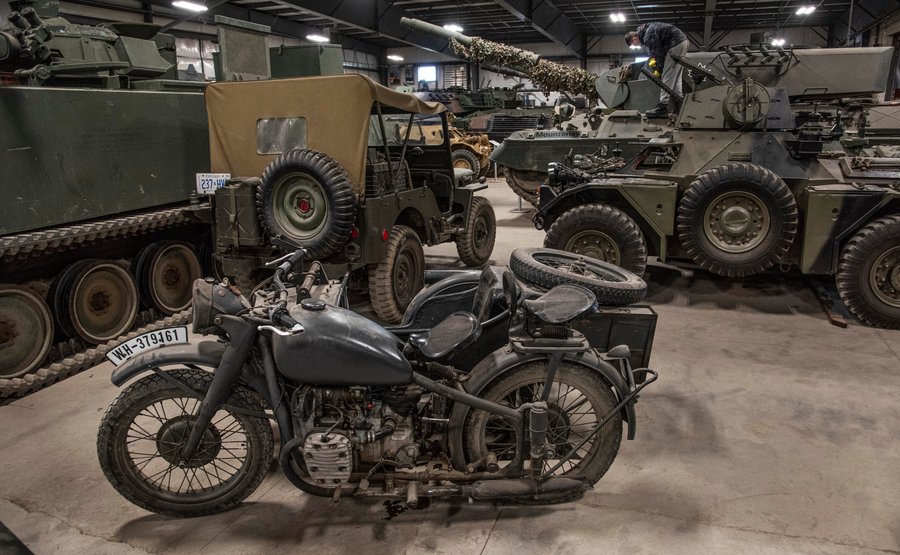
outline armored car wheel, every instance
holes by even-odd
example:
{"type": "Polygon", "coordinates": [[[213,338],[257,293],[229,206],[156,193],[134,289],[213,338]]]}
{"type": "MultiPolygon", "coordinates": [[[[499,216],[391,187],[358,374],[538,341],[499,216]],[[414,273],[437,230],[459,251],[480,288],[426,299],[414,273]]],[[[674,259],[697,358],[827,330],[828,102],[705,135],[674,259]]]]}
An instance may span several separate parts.
{"type": "Polygon", "coordinates": [[[421,242],[414,229],[401,225],[392,226],[388,242],[387,254],[381,263],[369,267],[369,290],[371,303],[376,314],[385,322],[395,324],[400,322],[405,311],[412,299],[424,286],[425,259],[421,242]]]}
{"type": "Polygon", "coordinates": [[[837,289],[846,307],[861,321],[870,325],[886,328],[900,328],[900,215],[891,215],[869,223],[853,236],[842,251],[836,279],[837,289]]]}
{"type": "Polygon", "coordinates": [[[685,193],[678,208],[677,227],[680,240],[687,254],[703,269],[728,277],[741,277],[762,272],[781,260],[788,253],[798,228],[798,208],[793,194],[785,182],[766,168],[748,163],[734,163],[711,169],[697,177],[685,193]]]}
{"type": "Polygon", "coordinates": [[[510,260],[510,269],[519,279],[541,288],[549,289],[557,285],[568,283],[580,285],[592,291],[595,295],[599,304],[610,306],[625,306],[641,301],[646,295],[647,285],[641,277],[621,267],[599,260],[554,249],[540,248],[520,248],[513,251],[510,260]]]}
{"type": "MultiPolygon", "coordinates": [[[[543,471],[547,471],[572,450],[617,404],[616,396],[598,373],[565,360],[560,365],[547,401],[549,406],[547,439],[554,456],[544,461],[543,471]]],[[[495,454],[501,467],[509,463],[514,456],[516,441],[516,430],[507,422],[482,410],[470,409],[463,430],[467,462],[481,460],[489,451],[495,454]]],[[[622,413],[616,413],[598,432],[552,475],[557,476],[581,476],[590,484],[597,482],[607,471],[616,457],[621,442],[622,428],[622,413]]],[[[526,403],[539,400],[545,384],[547,369],[545,361],[530,361],[504,374],[498,380],[487,385],[478,395],[484,399],[514,408],[526,403]]],[[[559,503],[580,495],[580,492],[541,496],[535,499],[511,499],[516,502],[531,504],[559,503]]]]}
{"type": "MultiPolygon", "coordinates": [[[[136,382],[123,391],[110,407],[101,421],[97,442],[98,458],[105,475],[118,492],[131,502],[147,510],[170,516],[189,517],[218,513],[237,505],[255,490],[264,478],[273,453],[273,433],[267,420],[247,413],[265,411],[262,402],[249,390],[237,388],[226,402],[229,408],[220,408],[202,437],[196,453],[189,459],[182,458],[180,451],[199,410],[201,399],[187,394],[158,375],[152,374],[136,382]]],[[[201,394],[206,393],[213,375],[200,369],[181,369],[169,371],[171,376],[201,394]]]]}
{"type": "Polygon", "coordinates": [[[452,152],[452,156],[453,168],[469,169],[477,176],[481,176],[481,165],[476,155],[470,151],[461,148],[452,152]]]}
{"type": "Polygon", "coordinates": [[[264,170],[261,184],[257,190],[257,208],[261,223],[279,246],[292,249],[302,247],[306,248],[311,259],[325,258],[342,250],[350,235],[355,213],[356,201],[347,172],[332,158],[316,150],[298,149],[282,154],[264,170]]]}
{"type": "Polygon", "coordinates": [[[465,232],[456,237],[457,252],[460,258],[467,266],[474,267],[480,266],[488,261],[493,250],[496,237],[496,218],[490,201],[483,197],[473,197],[467,218],[465,232]]]}
{"type": "Polygon", "coordinates": [[[53,322],[49,308],[42,298],[26,288],[14,285],[0,285],[0,378],[13,378],[25,375],[39,367],[46,357],[51,347],[53,336],[53,322]]]}
{"type": "Polygon", "coordinates": [[[507,182],[511,189],[519,196],[534,206],[537,206],[539,201],[539,189],[548,176],[544,173],[536,171],[517,170],[507,167],[505,169],[507,177],[507,182]]]}
{"type": "Polygon", "coordinates": [[[547,232],[544,242],[544,247],[562,250],[593,258],[619,266],[642,277],[646,268],[647,247],[641,230],[631,218],[619,209],[601,204],[590,204],[568,210],[558,217],[547,232]]]}

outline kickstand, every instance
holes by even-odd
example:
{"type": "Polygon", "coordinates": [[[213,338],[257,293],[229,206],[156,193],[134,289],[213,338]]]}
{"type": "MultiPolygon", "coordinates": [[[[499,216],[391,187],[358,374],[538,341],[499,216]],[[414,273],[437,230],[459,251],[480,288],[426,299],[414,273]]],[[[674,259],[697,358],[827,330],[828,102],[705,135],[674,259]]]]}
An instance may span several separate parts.
{"type": "Polygon", "coordinates": [[[334,491],[332,498],[333,503],[337,504],[340,500],[341,493],[343,488],[341,487],[337,487],[334,491]]]}

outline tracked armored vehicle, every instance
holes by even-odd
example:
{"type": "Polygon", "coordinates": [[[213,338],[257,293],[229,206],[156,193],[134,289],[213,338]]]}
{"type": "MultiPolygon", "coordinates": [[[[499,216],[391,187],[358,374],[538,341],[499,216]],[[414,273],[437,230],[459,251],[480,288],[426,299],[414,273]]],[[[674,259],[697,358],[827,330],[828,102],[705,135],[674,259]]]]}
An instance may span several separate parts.
{"type": "Polygon", "coordinates": [[[704,67],[679,61],[706,75],[708,81],[686,96],[672,130],[655,138],[629,159],[579,155],[551,166],[549,183],[540,188],[540,203],[534,225],[547,231],[544,245],[612,262],[642,274],[648,254],[667,262],[690,264],[720,275],[741,278],[773,269],[834,276],[843,303],[861,321],[879,327],[900,328],[900,159],[894,146],[900,133],[900,105],[875,103],[871,96],[884,90],[891,58],[890,48],[856,48],[848,49],[745,49],[703,54],[704,67]]]}
{"type": "Polygon", "coordinates": [[[207,124],[201,83],[174,80],[174,39],[154,25],[130,23],[89,26],[73,24],[59,16],[56,1],[12,1],[8,25],[0,29],[0,124],[5,130],[0,139],[0,166],[5,174],[0,215],[0,394],[21,392],[91,365],[102,357],[103,345],[162,317],[186,319],[192,280],[202,273],[198,249],[209,235],[209,225],[194,217],[197,207],[190,204],[194,173],[208,168],[207,124]]]}

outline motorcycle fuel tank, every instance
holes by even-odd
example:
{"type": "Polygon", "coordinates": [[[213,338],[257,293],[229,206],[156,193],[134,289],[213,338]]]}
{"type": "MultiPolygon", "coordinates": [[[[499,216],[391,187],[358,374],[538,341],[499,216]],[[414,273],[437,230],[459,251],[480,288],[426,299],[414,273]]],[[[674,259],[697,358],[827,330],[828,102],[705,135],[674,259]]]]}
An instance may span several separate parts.
{"type": "Polygon", "coordinates": [[[291,336],[273,335],[272,340],[274,358],[279,372],[291,381],[314,385],[344,386],[349,385],[372,386],[400,385],[411,382],[412,366],[402,354],[398,338],[376,323],[351,311],[328,305],[321,301],[308,299],[291,309],[291,316],[305,327],[303,333],[291,336]]]}

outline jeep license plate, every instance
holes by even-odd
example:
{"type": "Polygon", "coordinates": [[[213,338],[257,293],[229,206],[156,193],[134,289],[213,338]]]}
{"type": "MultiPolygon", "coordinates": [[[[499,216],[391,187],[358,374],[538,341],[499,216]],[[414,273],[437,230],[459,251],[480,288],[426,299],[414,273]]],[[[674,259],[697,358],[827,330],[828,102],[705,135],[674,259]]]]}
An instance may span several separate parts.
{"type": "Polygon", "coordinates": [[[115,347],[106,354],[106,358],[117,367],[137,355],[146,351],[167,345],[188,343],[188,332],[185,326],[157,330],[140,335],[124,342],[115,347]]]}

